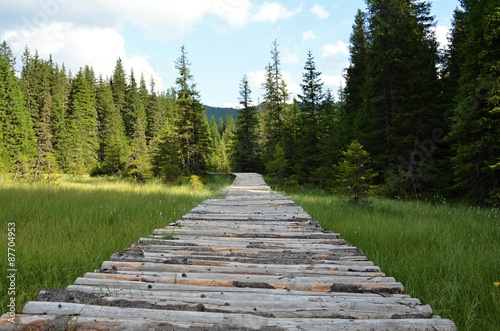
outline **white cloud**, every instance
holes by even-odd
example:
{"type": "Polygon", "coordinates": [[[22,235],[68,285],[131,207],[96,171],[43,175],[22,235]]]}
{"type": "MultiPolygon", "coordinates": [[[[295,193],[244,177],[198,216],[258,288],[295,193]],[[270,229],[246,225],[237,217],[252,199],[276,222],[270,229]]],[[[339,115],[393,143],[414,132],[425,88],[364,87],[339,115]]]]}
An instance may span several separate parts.
{"type": "Polygon", "coordinates": [[[7,15],[0,13],[0,21],[6,21],[9,27],[17,29],[21,28],[35,30],[43,26],[58,22],[71,22],[78,26],[89,26],[119,30],[126,24],[130,24],[135,27],[139,27],[150,36],[171,39],[177,39],[191,30],[196,22],[200,20],[206,15],[213,15],[232,26],[245,24],[249,19],[249,12],[252,6],[250,0],[193,0],[171,1],[149,0],[119,0],[115,1],[95,0],[78,1],[74,0],[42,0],[38,1],[26,0],[9,1],[1,11],[9,14],[7,15]]]}
{"type": "Polygon", "coordinates": [[[310,10],[311,13],[315,15],[320,19],[325,19],[329,17],[330,15],[330,13],[324,9],[324,7],[320,5],[316,4],[310,10]]]}
{"type": "Polygon", "coordinates": [[[327,57],[337,55],[348,55],[349,53],[349,45],[346,43],[342,41],[338,40],[335,44],[327,44],[323,46],[323,51],[322,55],[323,57],[327,57]]]}
{"type": "Polygon", "coordinates": [[[282,73],[282,77],[285,82],[287,85],[287,89],[290,95],[290,99],[288,100],[289,102],[295,97],[299,94],[301,93],[301,88],[300,86],[301,78],[287,71],[283,71],[282,73]]]}
{"type": "Polygon", "coordinates": [[[286,53],[282,56],[281,61],[284,64],[291,64],[298,63],[300,60],[300,56],[298,52],[296,51],[297,52],[286,53]]]}
{"type": "Polygon", "coordinates": [[[290,10],[281,4],[276,2],[266,2],[259,7],[257,12],[252,16],[252,21],[259,22],[269,22],[274,23],[279,20],[289,18],[297,14],[301,11],[301,6],[293,10],[290,10]]]}
{"type": "Polygon", "coordinates": [[[345,79],[343,75],[342,74],[336,75],[328,75],[322,74],[321,77],[325,87],[330,89],[331,90],[333,95],[336,95],[340,87],[345,86],[345,79]]]}
{"type": "Polygon", "coordinates": [[[212,5],[212,9],[215,14],[216,15],[233,26],[239,26],[244,25],[248,21],[249,17],[249,13],[251,8],[251,4],[250,0],[215,0],[212,5]]]}
{"type": "Polygon", "coordinates": [[[313,40],[318,39],[318,37],[315,33],[314,31],[310,30],[306,31],[305,31],[302,36],[302,40],[313,40]]]}
{"type": "Polygon", "coordinates": [[[438,42],[440,46],[440,48],[446,48],[448,45],[448,37],[450,33],[451,29],[450,27],[442,26],[437,26],[433,29],[435,29],[435,34],[438,42]]]}
{"type": "Polygon", "coordinates": [[[256,99],[259,94],[260,96],[260,90],[262,86],[265,81],[266,71],[264,70],[259,70],[257,71],[252,71],[247,73],[247,78],[248,78],[250,90],[252,91],[252,95],[253,99],[256,99]]]}
{"type": "Polygon", "coordinates": [[[97,75],[101,74],[105,77],[111,75],[119,56],[121,58],[128,73],[132,67],[138,79],[142,73],[149,84],[150,77],[154,78],[158,90],[163,90],[163,81],[145,57],[137,54],[131,55],[127,54],[125,48],[125,40],[119,33],[109,28],[93,28],[77,27],[69,23],[52,23],[35,30],[28,29],[15,31],[11,30],[5,32],[1,38],[5,38],[16,55],[22,54],[27,44],[32,52],[37,50],[41,58],[47,59],[51,55],[56,63],[64,63],[66,69],[76,73],[83,64],[92,66],[97,75]]]}

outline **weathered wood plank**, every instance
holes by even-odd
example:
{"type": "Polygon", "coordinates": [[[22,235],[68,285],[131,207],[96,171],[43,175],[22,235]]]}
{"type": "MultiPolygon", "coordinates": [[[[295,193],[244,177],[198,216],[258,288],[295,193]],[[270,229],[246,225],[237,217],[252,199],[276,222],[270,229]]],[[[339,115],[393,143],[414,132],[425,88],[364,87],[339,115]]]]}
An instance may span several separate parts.
{"type": "Polygon", "coordinates": [[[280,276],[284,274],[291,274],[299,276],[304,276],[308,275],[312,276],[331,275],[380,277],[385,276],[378,267],[364,266],[355,267],[349,266],[336,266],[320,264],[308,265],[269,265],[236,263],[227,263],[220,265],[211,266],[203,265],[194,265],[164,264],[152,263],[130,262],[104,261],[99,271],[104,272],[113,272],[123,270],[135,271],[164,272],[191,273],[217,273],[234,274],[232,273],[255,275],[273,275],[280,276]]]}
{"type": "Polygon", "coordinates": [[[243,313],[262,316],[280,318],[339,318],[350,319],[417,318],[432,318],[432,309],[427,305],[417,304],[413,301],[380,297],[374,297],[370,299],[341,296],[307,296],[275,295],[264,294],[257,296],[243,293],[220,292],[201,293],[169,292],[156,292],[152,295],[135,290],[100,290],[90,287],[81,287],[77,291],[56,291],[52,290],[42,291],[38,297],[38,301],[77,303],[116,307],[143,308],[162,310],[200,311],[201,307],[206,312],[233,313],[243,313]]]}
{"type": "Polygon", "coordinates": [[[403,331],[434,330],[455,330],[453,323],[447,320],[426,318],[406,319],[370,319],[360,320],[329,318],[312,319],[308,318],[272,318],[246,314],[232,313],[216,313],[200,311],[168,311],[136,308],[99,306],[58,302],[29,302],[22,313],[72,316],[78,316],[79,320],[86,317],[90,319],[107,319],[112,321],[127,320],[141,320],[148,324],[154,321],[167,321],[171,325],[177,323],[192,326],[198,324],[217,326],[224,326],[228,329],[237,329],[247,328],[251,330],[261,330],[264,326],[268,330],[323,330],[327,329],[344,330],[399,330],[403,331]]]}

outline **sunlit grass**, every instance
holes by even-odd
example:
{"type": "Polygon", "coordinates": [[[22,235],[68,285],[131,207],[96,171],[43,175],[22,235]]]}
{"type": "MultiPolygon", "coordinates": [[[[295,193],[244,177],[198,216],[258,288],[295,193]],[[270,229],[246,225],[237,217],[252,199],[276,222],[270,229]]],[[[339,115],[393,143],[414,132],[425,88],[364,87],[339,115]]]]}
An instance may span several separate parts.
{"type": "Polygon", "coordinates": [[[162,227],[178,219],[202,201],[216,194],[233,180],[228,176],[215,176],[210,178],[209,183],[202,188],[194,188],[188,184],[168,186],[160,182],[141,185],[115,179],[103,178],[62,178],[51,184],[33,184],[5,183],[0,184],[0,260],[2,261],[0,302],[2,314],[6,312],[6,305],[9,298],[4,290],[7,286],[6,272],[7,258],[7,223],[16,222],[16,266],[17,270],[16,289],[17,311],[21,311],[24,304],[30,300],[34,300],[41,288],[65,288],[86,272],[99,268],[102,262],[109,259],[112,254],[129,247],[140,238],[148,235],[155,229],[162,227]]]}
{"type": "Polygon", "coordinates": [[[371,207],[356,207],[341,202],[333,196],[321,191],[299,191],[288,192],[294,201],[300,205],[325,228],[338,232],[343,238],[364,251],[365,255],[383,270],[388,276],[392,276],[405,285],[406,292],[432,306],[434,313],[444,318],[452,319],[460,330],[500,330],[500,288],[494,285],[500,278],[500,214],[499,210],[458,205],[449,205],[444,199],[437,203],[396,201],[383,199],[375,199],[371,207]]]}

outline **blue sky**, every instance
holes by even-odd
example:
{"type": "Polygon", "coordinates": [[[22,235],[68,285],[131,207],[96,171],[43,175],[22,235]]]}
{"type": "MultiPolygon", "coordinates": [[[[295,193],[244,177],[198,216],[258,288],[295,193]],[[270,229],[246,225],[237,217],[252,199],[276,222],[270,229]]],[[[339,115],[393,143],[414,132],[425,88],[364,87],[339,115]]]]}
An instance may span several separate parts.
{"type": "MultiPolygon", "coordinates": [[[[177,76],[173,62],[179,57],[181,45],[186,46],[193,76],[203,103],[213,106],[234,106],[238,104],[239,84],[243,76],[247,75],[250,81],[253,99],[257,100],[262,94],[261,85],[264,75],[264,70],[271,58],[270,52],[273,41],[277,40],[281,57],[283,75],[292,97],[299,92],[303,69],[308,49],[312,52],[326,88],[332,89],[335,94],[342,83],[343,70],[348,64],[348,46],[354,18],[358,8],[365,9],[365,0],[316,0],[312,1],[286,0],[162,0],[15,0],[0,3],[0,39],[8,42],[17,57],[18,67],[21,62],[21,56],[26,44],[32,51],[37,50],[42,58],[47,58],[51,53],[56,63],[62,63],[74,72],[81,66],[90,65],[105,77],[110,75],[118,57],[122,58],[128,72],[132,67],[137,77],[142,73],[148,82],[153,76],[158,89],[166,89],[173,85],[177,76]]],[[[433,0],[432,13],[436,18],[438,39],[444,42],[455,9],[459,4],[458,0],[433,0]]]]}

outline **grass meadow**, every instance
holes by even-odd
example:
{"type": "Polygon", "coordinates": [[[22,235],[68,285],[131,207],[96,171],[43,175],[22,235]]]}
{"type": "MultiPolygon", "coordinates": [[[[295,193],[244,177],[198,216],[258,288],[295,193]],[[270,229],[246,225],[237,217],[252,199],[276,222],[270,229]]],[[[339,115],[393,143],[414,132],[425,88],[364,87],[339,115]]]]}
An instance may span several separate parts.
{"type": "Polygon", "coordinates": [[[205,186],[185,184],[168,186],[159,182],[141,185],[115,179],[97,178],[81,178],[77,179],[63,178],[52,184],[38,184],[0,183],[0,263],[2,267],[0,271],[0,306],[2,315],[8,310],[7,305],[9,298],[7,289],[9,285],[6,275],[7,263],[8,223],[15,223],[15,266],[17,270],[16,289],[16,310],[20,312],[26,302],[35,299],[39,291],[44,288],[65,288],[85,273],[99,268],[102,262],[109,259],[112,254],[129,247],[141,237],[145,237],[155,229],[163,227],[179,218],[202,201],[217,194],[221,189],[232,182],[231,176],[211,176],[205,186]]]}
{"type": "Polygon", "coordinates": [[[364,251],[365,255],[383,270],[388,276],[392,276],[405,285],[405,292],[412,296],[420,298],[424,303],[431,305],[436,315],[453,320],[460,331],[471,331],[500,330],[500,210],[450,204],[443,199],[432,202],[415,202],[381,199],[374,199],[371,207],[357,207],[341,202],[333,196],[322,191],[306,190],[291,190],[287,193],[325,228],[340,233],[341,237],[364,251]]]}

